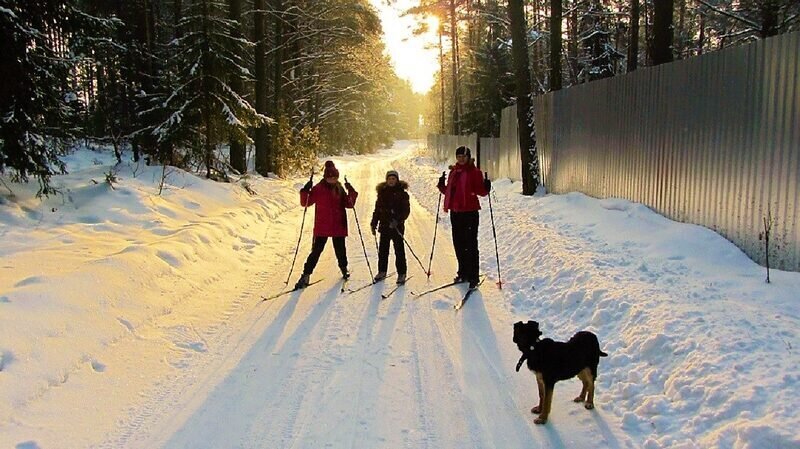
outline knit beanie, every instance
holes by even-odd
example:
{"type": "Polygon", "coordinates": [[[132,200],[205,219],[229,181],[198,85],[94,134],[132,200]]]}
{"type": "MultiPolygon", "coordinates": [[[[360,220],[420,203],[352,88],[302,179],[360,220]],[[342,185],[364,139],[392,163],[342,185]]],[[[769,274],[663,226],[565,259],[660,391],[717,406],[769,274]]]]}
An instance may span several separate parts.
{"type": "Polygon", "coordinates": [[[471,157],[471,152],[469,148],[465,146],[461,146],[457,148],[455,152],[456,156],[461,155],[466,155],[467,159],[471,157]]]}
{"type": "Polygon", "coordinates": [[[399,175],[397,171],[395,170],[389,170],[386,174],[386,179],[388,180],[389,177],[392,176],[396,177],[399,182],[399,175]]]}
{"type": "Polygon", "coordinates": [[[339,176],[339,172],[332,161],[325,161],[324,176],[326,178],[330,177],[334,177],[338,178],[339,176]]]}

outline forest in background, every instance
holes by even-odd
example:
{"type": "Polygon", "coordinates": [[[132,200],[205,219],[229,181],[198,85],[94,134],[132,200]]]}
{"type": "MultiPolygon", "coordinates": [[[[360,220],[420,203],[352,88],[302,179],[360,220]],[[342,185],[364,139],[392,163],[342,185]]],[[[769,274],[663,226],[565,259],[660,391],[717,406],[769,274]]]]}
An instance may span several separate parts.
{"type": "Polygon", "coordinates": [[[13,181],[39,180],[41,194],[50,193],[49,177],[64,172],[63,156],[77,143],[113,147],[119,161],[127,148],[134,159],[189,168],[215,179],[226,180],[230,173],[245,173],[247,160],[254,159],[257,173],[285,175],[308,169],[317,155],[372,151],[398,138],[418,136],[422,99],[411,90],[410,84],[396,76],[384,51],[378,14],[367,0],[0,0],[0,173],[9,173],[13,181]]]}
{"type": "Polygon", "coordinates": [[[701,55],[705,53],[800,29],[800,3],[796,0],[440,0],[422,0],[408,13],[438,19],[438,46],[440,66],[435,85],[426,96],[425,121],[431,132],[457,135],[476,133],[480,136],[499,136],[501,109],[516,103],[517,93],[512,54],[512,31],[508,7],[520,4],[524,11],[532,96],[579,84],[623,74],[640,68],[701,55]]]}
{"type": "MultiPolygon", "coordinates": [[[[800,1],[787,0],[422,0],[406,14],[438,20],[418,20],[420,32],[435,21],[440,67],[435,84],[424,98],[395,74],[381,38],[381,22],[369,0],[0,0],[0,174],[8,173],[13,181],[39,180],[40,193],[50,193],[49,177],[64,172],[63,155],[79,143],[113,148],[120,162],[128,148],[133,159],[188,168],[214,179],[227,180],[230,173],[245,173],[250,160],[259,174],[308,172],[318,154],[366,153],[399,138],[420,136],[425,132],[498,136],[502,108],[535,95],[800,29],[800,1]],[[525,42],[515,61],[512,35],[525,42]]],[[[530,142],[519,142],[532,155],[526,165],[536,165],[534,130],[530,142]]],[[[524,190],[531,194],[538,184],[535,166],[524,190]]]]}

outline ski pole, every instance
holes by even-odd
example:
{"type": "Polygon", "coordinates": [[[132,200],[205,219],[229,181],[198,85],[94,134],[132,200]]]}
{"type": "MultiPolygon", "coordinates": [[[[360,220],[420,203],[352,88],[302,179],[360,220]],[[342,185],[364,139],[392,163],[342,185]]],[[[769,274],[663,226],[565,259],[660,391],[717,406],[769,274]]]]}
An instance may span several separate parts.
{"type": "MultiPolygon", "coordinates": [[[[351,209],[354,211],[354,214],[360,239],[368,268],[370,274],[370,278],[374,280],[374,275],[371,268],[364,241],[363,236],[360,229],[360,226],[355,206],[351,209]]],[[[345,177],[345,183],[348,183],[346,176],[345,177]]]]}
{"type": "MultiPolygon", "coordinates": [[[[289,274],[285,282],[285,285],[288,285],[296,260],[299,251],[299,247],[301,242],[306,215],[308,208],[308,203],[310,200],[311,193],[310,190],[307,194],[306,200],[304,205],[304,209],[299,236],[289,274]]],[[[313,183],[313,177],[314,173],[312,169],[311,175],[308,181],[313,183]]]]}
{"type": "MultiPolygon", "coordinates": [[[[431,266],[434,253],[436,237],[438,228],[439,216],[439,211],[442,199],[442,193],[440,190],[440,194],[437,202],[435,226],[432,244],[432,248],[430,254],[428,269],[426,272],[428,280],[430,280],[431,272],[431,266]]],[[[446,175],[443,171],[442,176],[446,175]]]]}
{"type": "Polygon", "coordinates": [[[422,270],[425,271],[424,265],[416,254],[413,249],[404,237],[404,236],[397,228],[393,228],[396,233],[400,236],[406,246],[410,251],[419,264],[422,270]]]}
{"type": "MultiPolygon", "coordinates": [[[[487,195],[489,199],[489,205],[491,221],[492,225],[492,229],[494,240],[496,256],[498,276],[498,280],[497,284],[499,289],[502,289],[502,282],[500,272],[500,265],[498,247],[497,243],[496,230],[493,216],[493,212],[491,196],[491,190],[487,195]]],[[[485,180],[488,180],[488,173],[484,173],[485,177],[485,180]]]]}

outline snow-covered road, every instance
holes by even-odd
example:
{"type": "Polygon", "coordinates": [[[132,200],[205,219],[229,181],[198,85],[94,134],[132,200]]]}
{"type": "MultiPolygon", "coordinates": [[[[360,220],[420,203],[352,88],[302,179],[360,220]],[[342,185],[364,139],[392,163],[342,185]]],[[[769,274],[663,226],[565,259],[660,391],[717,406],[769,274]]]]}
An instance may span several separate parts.
{"type": "MultiPolygon", "coordinates": [[[[417,299],[409,293],[448,282],[456,272],[448,218],[441,214],[431,282],[408,251],[410,281],[387,300],[379,297],[394,281],[342,295],[338,271],[330,244],[311,279],[323,279],[306,290],[264,303],[259,298],[283,290],[303,215],[295,192],[304,181],[249,180],[259,195],[251,197],[240,188],[177,174],[164,196],[153,195],[154,170],[124,174],[114,191],[86,180],[101,179],[106,167],[89,165],[64,178],[69,201],[54,197],[42,203],[25,194],[0,206],[1,267],[0,292],[0,446],[20,449],[97,447],[106,448],[629,448],[794,448],[800,444],[798,413],[788,399],[800,394],[798,345],[800,273],[773,272],[773,284],[763,284],[763,271],[728,242],[705,228],[672,222],[639,205],[621,200],[595,200],[579,194],[522,197],[508,180],[498,182],[494,204],[505,289],[498,290],[487,201],[481,214],[481,263],[488,280],[460,312],[452,310],[465,287],[453,287],[417,299]],[[576,379],[558,383],[549,424],[536,426],[529,411],[538,399],[534,379],[528,371],[514,372],[519,353],[512,341],[512,324],[523,319],[539,319],[546,336],[564,340],[581,328],[596,332],[609,357],[601,360],[595,411],[571,402],[581,387],[576,379]]],[[[373,271],[376,265],[375,242],[367,231],[377,184],[392,167],[411,183],[412,213],[406,227],[406,240],[426,264],[434,226],[439,167],[414,155],[415,144],[406,142],[379,154],[335,159],[340,170],[361,193],[356,207],[373,271]]],[[[353,289],[370,280],[352,212],[348,212],[351,235],[347,241],[353,289]]],[[[301,250],[291,284],[309,251],[313,211],[309,211],[301,250]]]]}
{"type": "MultiPolygon", "coordinates": [[[[297,448],[428,447],[432,448],[491,447],[515,448],[546,447],[621,447],[618,425],[600,412],[589,412],[569,400],[575,392],[561,385],[552,420],[560,425],[536,429],[529,412],[535,393],[533,377],[529,373],[515,374],[514,367],[518,354],[511,340],[511,317],[491,304],[501,299],[489,281],[459,314],[451,306],[461,296],[463,286],[416,299],[409,292],[447,281],[456,271],[446,226],[442,233],[431,284],[409,253],[409,270],[413,279],[390,298],[382,301],[380,293],[392,287],[392,281],[351,294],[340,294],[337,268],[329,247],[313,277],[325,281],[287,297],[260,305],[254,296],[253,322],[248,325],[253,341],[230,348],[238,362],[227,369],[209,371],[197,380],[201,386],[187,403],[159,410],[160,401],[145,413],[154,418],[154,429],[149,438],[125,440],[143,447],[194,448],[297,448]]],[[[360,191],[357,212],[362,226],[368,223],[375,197],[374,187],[393,165],[386,155],[360,158],[357,162],[340,162],[340,169],[360,191]]],[[[413,213],[407,224],[406,238],[418,254],[427,254],[435,218],[412,199],[413,213]]],[[[268,252],[285,255],[269,270],[275,287],[282,282],[292,250],[292,232],[268,232],[268,252]]],[[[348,252],[353,273],[352,288],[370,279],[353,217],[348,252]]],[[[275,225],[297,230],[300,216],[297,210],[283,215],[275,225]]],[[[367,233],[365,241],[374,271],[374,240],[367,233]]]]}

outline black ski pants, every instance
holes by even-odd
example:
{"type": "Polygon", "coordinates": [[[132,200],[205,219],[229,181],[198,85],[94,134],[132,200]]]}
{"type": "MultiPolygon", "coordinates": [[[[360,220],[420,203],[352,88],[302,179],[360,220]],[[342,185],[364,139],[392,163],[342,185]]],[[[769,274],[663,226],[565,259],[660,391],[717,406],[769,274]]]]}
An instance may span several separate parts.
{"type": "Polygon", "coordinates": [[[468,280],[477,280],[479,275],[479,260],[478,239],[479,211],[459,212],[451,212],[450,215],[454,248],[458,263],[458,276],[468,280]]]}
{"type": "MultiPolygon", "coordinates": [[[[309,255],[305,264],[303,273],[308,275],[312,274],[317,264],[329,237],[314,237],[311,253],[309,255]]],[[[338,263],[340,269],[347,268],[348,264],[345,242],[345,237],[331,237],[338,263]]]]}
{"type": "Polygon", "coordinates": [[[390,244],[393,244],[395,252],[395,265],[398,275],[407,274],[407,264],[403,237],[397,229],[388,228],[380,232],[378,262],[378,272],[387,272],[390,244]]]}

